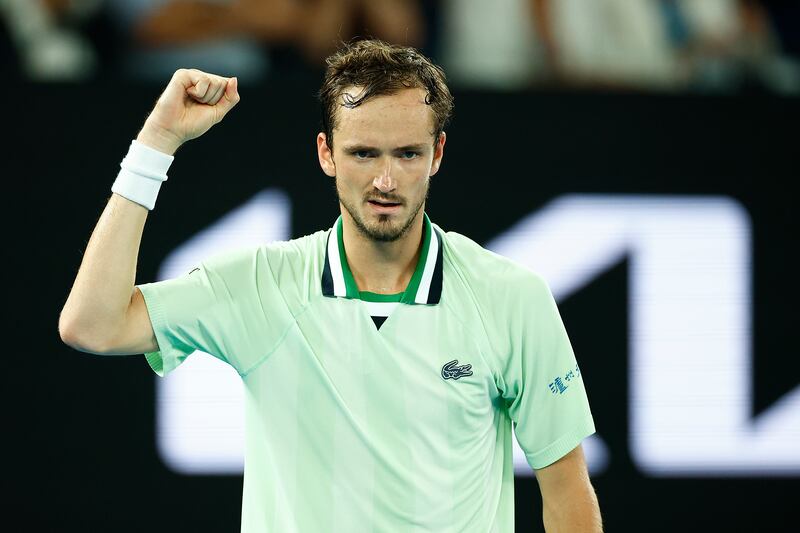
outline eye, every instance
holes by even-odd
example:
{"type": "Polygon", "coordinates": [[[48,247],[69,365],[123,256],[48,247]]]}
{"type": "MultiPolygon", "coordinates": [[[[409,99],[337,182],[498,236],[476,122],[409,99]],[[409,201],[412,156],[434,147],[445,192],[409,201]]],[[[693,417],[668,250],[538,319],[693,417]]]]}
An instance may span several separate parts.
{"type": "Polygon", "coordinates": [[[408,160],[413,159],[419,156],[419,153],[415,151],[408,150],[403,152],[402,151],[401,158],[404,159],[408,160]]]}
{"type": "Polygon", "coordinates": [[[356,150],[350,153],[357,159],[366,159],[370,157],[372,155],[370,151],[364,150],[356,150]]]}

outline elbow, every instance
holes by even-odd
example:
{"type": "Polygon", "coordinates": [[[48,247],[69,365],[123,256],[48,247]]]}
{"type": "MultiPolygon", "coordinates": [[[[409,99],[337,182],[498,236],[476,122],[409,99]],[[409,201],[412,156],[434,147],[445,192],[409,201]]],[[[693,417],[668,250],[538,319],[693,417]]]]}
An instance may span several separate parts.
{"type": "Polygon", "coordinates": [[[73,326],[69,325],[69,323],[64,320],[63,316],[59,319],[58,330],[61,341],[68,346],[75,350],[85,352],[89,351],[87,344],[82,339],[73,326]]]}
{"type": "Polygon", "coordinates": [[[71,324],[66,318],[63,309],[59,315],[58,326],[58,332],[62,342],[75,349],[79,349],[78,344],[77,337],[74,332],[73,326],[71,324]]]}
{"type": "Polygon", "coordinates": [[[58,330],[61,341],[68,346],[75,350],[87,353],[100,355],[104,353],[101,344],[91,339],[86,335],[81,327],[67,317],[62,312],[58,324],[58,330]]]}

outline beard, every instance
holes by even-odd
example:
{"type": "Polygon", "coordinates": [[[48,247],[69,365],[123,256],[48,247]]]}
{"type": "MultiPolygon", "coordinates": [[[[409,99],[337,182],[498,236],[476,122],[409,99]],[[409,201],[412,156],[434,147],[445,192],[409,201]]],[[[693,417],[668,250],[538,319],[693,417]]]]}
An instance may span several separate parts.
{"type": "MultiPolygon", "coordinates": [[[[338,183],[336,188],[338,200],[351,216],[359,233],[368,239],[379,242],[393,242],[404,236],[410,229],[417,215],[427,200],[430,183],[428,178],[423,198],[409,211],[407,219],[400,221],[392,222],[392,215],[378,215],[375,223],[367,222],[359,209],[354,205],[345,200],[339,192],[338,183]]],[[[363,199],[362,205],[370,198],[377,198],[388,201],[397,202],[398,198],[388,197],[378,192],[363,199]]]]}

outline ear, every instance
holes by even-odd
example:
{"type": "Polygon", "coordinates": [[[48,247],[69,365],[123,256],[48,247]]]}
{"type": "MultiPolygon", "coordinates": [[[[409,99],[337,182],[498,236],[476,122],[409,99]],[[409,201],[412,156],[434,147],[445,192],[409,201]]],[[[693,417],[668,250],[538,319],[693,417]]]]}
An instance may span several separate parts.
{"type": "Polygon", "coordinates": [[[326,133],[320,132],[317,137],[317,150],[319,163],[324,173],[330,177],[336,177],[336,170],[332,152],[327,143],[326,133]]]}
{"type": "Polygon", "coordinates": [[[441,132],[434,149],[434,155],[433,160],[431,166],[431,170],[429,175],[432,176],[437,173],[440,167],[442,160],[444,151],[444,147],[446,140],[446,132],[441,132]]]}

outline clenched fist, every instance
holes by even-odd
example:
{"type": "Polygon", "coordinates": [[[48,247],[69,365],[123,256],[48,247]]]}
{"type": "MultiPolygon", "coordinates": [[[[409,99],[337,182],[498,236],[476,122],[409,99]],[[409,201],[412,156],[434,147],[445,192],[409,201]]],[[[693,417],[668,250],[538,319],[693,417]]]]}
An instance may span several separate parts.
{"type": "Polygon", "coordinates": [[[207,73],[194,69],[179,69],[175,73],[147,119],[137,138],[138,141],[171,156],[180,145],[189,140],[199,137],[220,121],[240,100],[238,92],[238,81],[235,77],[227,78],[207,73]]]}

